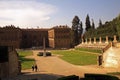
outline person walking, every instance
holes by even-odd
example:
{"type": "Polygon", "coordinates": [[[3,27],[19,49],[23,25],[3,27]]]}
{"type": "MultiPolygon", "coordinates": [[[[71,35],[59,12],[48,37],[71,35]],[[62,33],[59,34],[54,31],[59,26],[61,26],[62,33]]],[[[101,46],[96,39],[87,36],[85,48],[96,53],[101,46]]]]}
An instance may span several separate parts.
{"type": "Polygon", "coordinates": [[[36,72],[37,72],[38,68],[36,64],[35,65],[34,67],[36,72]]]}
{"type": "Polygon", "coordinates": [[[32,66],[32,71],[34,71],[34,67],[35,68],[33,64],[32,66]]]}

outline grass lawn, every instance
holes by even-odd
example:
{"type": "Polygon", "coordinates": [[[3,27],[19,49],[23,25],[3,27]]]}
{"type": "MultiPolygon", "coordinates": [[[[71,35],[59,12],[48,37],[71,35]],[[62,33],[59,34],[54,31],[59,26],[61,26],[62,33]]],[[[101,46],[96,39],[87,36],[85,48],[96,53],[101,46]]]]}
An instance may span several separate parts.
{"type": "Polygon", "coordinates": [[[75,48],[76,50],[85,51],[96,53],[102,53],[102,50],[98,49],[94,49],[84,48],[75,48]]]}
{"type": "Polygon", "coordinates": [[[60,58],[72,64],[79,65],[92,65],[97,64],[97,55],[95,54],[93,54],[85,52],[78,50],[71,50],[73,51],[67,50],[55,50],[51,51],[53,53],[51,54],[55,54],[62,55],[61,57],[60,55],[60,58]]]}
{"type": "Polygon", "coordinates": [[[24,58],[27,56],[28,56],[32,55],[32,51],[28,50],[19,50],[17,51],[19,55],[19,59],[21,60],[22,69],[30,69],[34,62],[34,59],[24,58]]]}

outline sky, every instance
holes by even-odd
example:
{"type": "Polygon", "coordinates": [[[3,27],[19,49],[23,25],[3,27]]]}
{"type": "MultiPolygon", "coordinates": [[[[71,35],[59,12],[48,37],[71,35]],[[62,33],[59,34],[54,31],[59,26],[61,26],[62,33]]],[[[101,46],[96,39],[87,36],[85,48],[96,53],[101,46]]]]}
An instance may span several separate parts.
{"type": "Polygon", "coordinates": [[[58,25],[68,25],[70,28],[72,25],[72,19],[73,19],[75,15],[77,15],[83,23],[83,28],[85,28],[85,20],[88,13],[89,15],[91,22],[93,18],[96,27],[98,26],[99,20],[100,18],[104,24],[106,21],[110,21],[114,18],[118,16],[120,13],[120,0],[0,0],[0,26],[13,25],[18,26],[21,28],[38,28],[36,27],[43,28],[51,28],[58,25]]]}

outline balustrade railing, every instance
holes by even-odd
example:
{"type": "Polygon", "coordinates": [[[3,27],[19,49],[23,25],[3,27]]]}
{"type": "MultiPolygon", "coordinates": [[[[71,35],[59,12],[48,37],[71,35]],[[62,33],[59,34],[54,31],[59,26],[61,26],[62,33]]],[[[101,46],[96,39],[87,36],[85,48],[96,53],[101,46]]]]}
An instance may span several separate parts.
{"type": "Polygon", "coordinates": [[[103,50],[102,49],[103,53],[107,50],[112,46],[112,42],[110,42],[103,50]]]}

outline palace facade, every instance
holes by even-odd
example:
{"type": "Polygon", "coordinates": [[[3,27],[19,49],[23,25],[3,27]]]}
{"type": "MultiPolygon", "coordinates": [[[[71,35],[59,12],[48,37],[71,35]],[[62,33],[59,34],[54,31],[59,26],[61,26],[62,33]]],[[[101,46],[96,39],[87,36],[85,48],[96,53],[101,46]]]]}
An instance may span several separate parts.
{"type": "Polygon", "coordinates": [[[26,48],[39,47],[43,47],[43,38],[45,38],[46,46],[47,48],[49,46],[48,39],[48,29],[22,29],[22,35],[21,48],[26,48]]]}
{"type": "Polygon", "coordinates": [[[70,48],[71,46],[71,35],[70,37],[71,29],[67,26],[58,26],[51,28],[48,32],[49,46],[49,47],[54,48],[70,48]]]}
{"type": "Polygon", "coordinates": [[[54,27],[50,29],[36,28],[38,29],[23,29],[17,28],[13,25],[9,25],[11,26],[0,27],[0,45],[9,46],[14,46],[16,48],[28,48],[37,47],[42,48],[43,46],[43,38],[45,38],[46,47],[57,48],[70,48],[71,43],[70,42],[70,33],[71,29],[67,26],[60,26],[54,27]]]}
{"type": "Polygon", "coordinates": [[[16,28],[12,25],[10,26],[6,26],[2,28],[0,28],[0,45],[9,46],[14,46],[16,48],[20,48],[21,43],[22,39],[22,30],[18,28],[16,28]]]}

